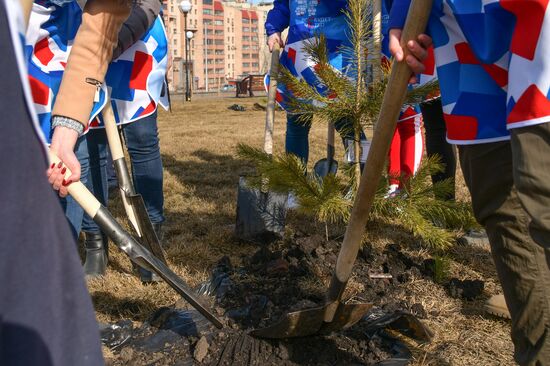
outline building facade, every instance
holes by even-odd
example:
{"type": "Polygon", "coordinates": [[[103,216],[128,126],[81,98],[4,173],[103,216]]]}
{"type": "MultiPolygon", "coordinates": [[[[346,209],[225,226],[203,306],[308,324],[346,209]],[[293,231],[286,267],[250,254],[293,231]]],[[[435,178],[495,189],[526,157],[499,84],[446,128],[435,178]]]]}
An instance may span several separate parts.
{"type": "Polygon", "coordinates": [[[185,91],[186,77],[185,66],[188,65],[189,83],[193,90],[199,90],[210,91],[217,90],[227,84],[231,84],[249,74],[261,74],[266,72],[269,58],[266,42],[265,30],[264,26],[267,13],[271,9],[271,4],[252,5],[244,1],[190,0],[193,8],[187,15],[187,31],[192,33],[192,37],[188,41],[188,52],[186,52],[185,19],[184,15],[180,13],[178,0],[163,0],[163,13],[170,46],[170,53],[172,57],[172,66],[168,73],[168,80],[172,91],[185,91]]]}

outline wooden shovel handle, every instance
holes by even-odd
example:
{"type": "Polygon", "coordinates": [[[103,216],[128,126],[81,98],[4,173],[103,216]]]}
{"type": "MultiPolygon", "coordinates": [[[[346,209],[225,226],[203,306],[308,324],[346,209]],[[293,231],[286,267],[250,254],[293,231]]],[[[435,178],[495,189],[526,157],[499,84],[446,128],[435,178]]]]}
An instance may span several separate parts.
{"type": "Polygon", "coordinates": [[[278,43],[276,43],[273,48],[272,53],[270,71],[269,73],[270,77],[268,93],[268,97],[266,111],[266,119],[264,141],[264,151],[271,156],[273,153],[273,132],[274,126],[275,104],[277,89],[277,81],[279,70],[280,47],[278,43]]]}
{"type": "MultiPolygon", "coordinates": [[[[378,186],[386,158],[394,132],[400,111],[405,98],[408,82],[411,76],[411,71],[407,64],[403,62],[394,62],[383,100],[367,160],[362,175],[361,180],[345,235],[327,297],[329,301],[339,300],[344,290],[351,273],[362,239],[369,214],[378,186]]],[[[408,53],[405,44],[410,40],[415,40],[425,30],[432,5],[433,0],[412,0],[404,30],[402,34],[401,43],[406,56],[408,53]]]]}
{"type": "Polygon", "coordinates": [[[103,122],[104,124],[109,146],[111,155],[113,161],[123,158],[124,156],[122,145],[118,131],[110,99],[109,99],[105,105],[102,111],[103,122]]]}
{"type": "MultiPolygon", "coordinates": [[[[101,204],[96,198],[84,185],[84,184],[79,181],[78,182],[74,182],[67,186],[68,192],[90,217],[94,217],[100,208],[101,204]]],[[[49,156],[50,164],[57,164],[61,161],[52,151],[48,151],[49,156]]],[[[66,167],[65,179],[67,178],[72,174],[70,170],[66,167]]]]}

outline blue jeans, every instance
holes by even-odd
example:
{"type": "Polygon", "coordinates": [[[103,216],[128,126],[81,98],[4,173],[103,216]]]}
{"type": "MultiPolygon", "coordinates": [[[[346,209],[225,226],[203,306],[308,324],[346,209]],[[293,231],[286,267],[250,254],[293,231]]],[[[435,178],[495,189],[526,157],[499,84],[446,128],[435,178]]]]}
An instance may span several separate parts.
{"type": "MultiPolygon", "coordinates": [[[[163,169],[160,151],[157,124],[157,112],[138,121],[121,126],[132,164],[132,176],[136,192],[142,195],[149,216],[152,223],[160,223],[164,221],[163,208],[164,201],[163,190],[163,169]]],[[[107,171],[107,139],[103,129],[89,131],[87,135],[79,139],[75,148],[75,153],[81,165],[81,180],[94,194],[102,204],[106,205],[108,198],[107,171]]],[[[73,230],[73,234],[77,237],[81,230],[86,232],[99,233],[99,228],[94,222],[70,196],[61,200],[67,217],[73,230]]]]}
{"type": "MultiPolygon", "coordinates": [[[[290,153],[295,155],[302,160],[303,163],[307,165],[309,154],[309,140],[308,138],[313,116],[310,114],[287,114],[287,127],[285,141],[285,148],[287,153],[290,153]]],[[[354,139],[354,133],[351,121],[344,119],[334,122],[335,128],[339,133],[343,141],[347,139],[354,139]]],[[[361,132],[361,139],[365,138],[364,132],[361,132]]]]}

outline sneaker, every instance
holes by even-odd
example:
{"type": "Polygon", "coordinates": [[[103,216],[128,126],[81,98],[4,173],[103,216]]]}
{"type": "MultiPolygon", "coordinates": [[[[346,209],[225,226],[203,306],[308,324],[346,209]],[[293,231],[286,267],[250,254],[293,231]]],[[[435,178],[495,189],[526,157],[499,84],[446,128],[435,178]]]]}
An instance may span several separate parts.
{"type": "Polygon", "coordinates": [[[397,196],[400,192],[399,185],[397,184],[391,184],[389,187],[387,192],[384,198],[393,198],[397,196]]]}
{"type": "Polygon", "coordinates": [[[500,294],[501,295],[495,295],[488,299],[485,303],[484,308],[486,312],[492,315],[503,318],[511,319],[510,313],[508,309],[507,305],[505,301],[504,295],[500,294]]]}

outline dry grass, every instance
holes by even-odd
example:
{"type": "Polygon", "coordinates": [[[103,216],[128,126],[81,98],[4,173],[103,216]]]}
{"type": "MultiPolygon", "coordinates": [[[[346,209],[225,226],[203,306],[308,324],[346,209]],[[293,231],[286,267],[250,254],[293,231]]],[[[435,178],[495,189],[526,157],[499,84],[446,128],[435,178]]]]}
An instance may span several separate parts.
{"type": "MultiPolygon", "coordinates": [[[[265,112],[251,110],[255,102],[265,103],[261,99],[205,98],[183,105],[176,102],[172,114],[161,112],[159,120],[165,184],[165,242],[171,267],[193,286],[207,278],[209,270],[221,256],[228,255],[234,263],[239,263],[241,257],[251,253],[255,248],[250,245],[237,242],[232,237],[235,218],[237,184],[239,175],[251,171],[251,167],[235,156],[235,147],[238,141],[262,147],[265,112]],[[247,112],[237,112],[226,109],[235,102],[247,107],[247,112]]],[[[428,345],[413,345],[416,365],[512,365],[512,347],[509,337],[509,323],[486,317],[482,314],[482,301],[466,302],[450,298],[442,287],[422,278],[417,278],[409,284],[403,300],[413,303],[422,303],[429,315],[426,323],[436,334],[435,341],[428,345]]],[[[124,317],[140,322],[160,306],[167,306],[176,302],[179,298],[166,284],[142,285],[133,272],[127,257],[116,249],[111,249],[111,264],[106,277],[88,283],[100,321],[114,321],[124,317]]],[[[488,251],[482,248],[456,247],[450,254],[452,259],[451,274],[459,278],[482,279],[486,281],[486,297],[499,292],[495,271],[488,251]]],[[[393,227],[383,227],[369,234],[374,247],[381,248],[390,243],[398,243],[405,247],[408,254],[414,257],[425,258],[427,253],[413,244],[411,236],[393,227]]],[[[310,164],[321,158],[325,150],[326,127],[319,125],[312,128],[310,142],[311,147],[310,164]]],[[[275,132],[275,151],[283,151],[285,125],[284,113],[277,113],[275,132]]],[[[110,205],[116,217],[122,220],[124,216],[119,199],[115,199],[110,205]]],[[[350,289],[351,293],[359,293],[364,285],[352,279],[350,289]]],[[[459,177],[459,197],[466,198],[467,194],[459,177]]],[[[341,144],[337,144],[337,158],[343,155],[341,144]]],[[[313,281],[304,285],[318,288],[319,282],[313,281]]]]}

